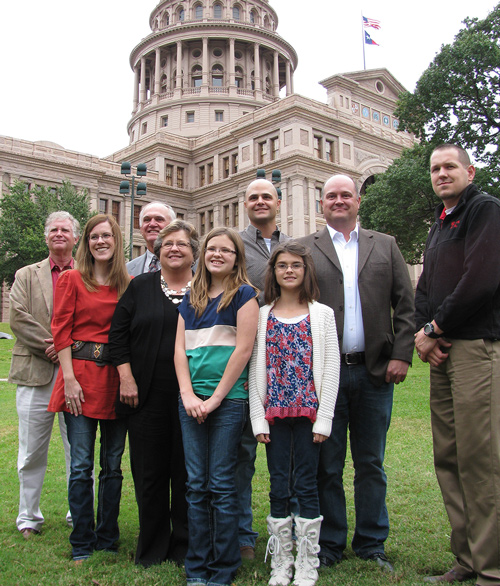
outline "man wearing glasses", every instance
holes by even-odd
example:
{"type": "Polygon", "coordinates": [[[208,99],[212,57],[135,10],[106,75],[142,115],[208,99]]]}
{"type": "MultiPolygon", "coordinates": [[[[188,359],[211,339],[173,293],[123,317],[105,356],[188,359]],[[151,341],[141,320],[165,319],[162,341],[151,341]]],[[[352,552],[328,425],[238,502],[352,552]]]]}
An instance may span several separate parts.
{"type": "Polygon", "coordinates": [[[361,228],[356,221],[361,198],[351,177],[336,174],[325,183],[321,203],[327,226],[317,233],[299,240],[309,247],[315,264],[320,290],[320,301],[334,309],[341,353],[340,382],[331,435],[321,446],[318,482],[321,513],[324,517],[320,537],[320,562],[322,566],[331,566],[341,561],[347,542],[347,521],[343,479],[348,429],[355,472],[354,482],[356,523],[352,545],[355,554],[363,559],[375,561],[384,571],[394,571],[385,554],[384,545],[389,533],[389,520],[385,501],[387,481],[383,466],[387,433],[391,417],[394,385],[404,381],[413,353],[413,293],[407,267],[393,237],[361,228]]]}

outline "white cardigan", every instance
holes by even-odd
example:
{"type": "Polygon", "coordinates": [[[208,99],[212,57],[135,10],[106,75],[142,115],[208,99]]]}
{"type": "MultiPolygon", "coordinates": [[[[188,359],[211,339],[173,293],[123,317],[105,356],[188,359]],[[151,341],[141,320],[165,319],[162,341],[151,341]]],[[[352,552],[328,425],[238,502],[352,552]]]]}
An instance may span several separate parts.
{"type": "MultiPolygon", "coordinates": [[[[340,359],[335,319],[333,310],[329,307],[318,302],[308,303],[310,318],[313,347],[313,376],[315,388],[319,404],[316,421],[313,426],[313,432],[327,436],[331,433],[332,423],[339,385],[340,359]]],[[[249,396],[251,424],[254,435],[269,433],[269,424],[265,417],[264,405],[267,393],[266,343],[267,320],[273,305],[266,305],[260,309],[258,331],[250,363],[249,374],[249,396]]]]}

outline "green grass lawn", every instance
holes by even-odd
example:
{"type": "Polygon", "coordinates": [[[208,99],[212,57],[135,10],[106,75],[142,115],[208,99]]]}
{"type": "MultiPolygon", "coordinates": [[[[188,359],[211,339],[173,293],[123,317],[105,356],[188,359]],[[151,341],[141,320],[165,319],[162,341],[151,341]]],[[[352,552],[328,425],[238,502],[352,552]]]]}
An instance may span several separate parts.
{"type": "MultiPolygon", "coordinates": [[[[133,560],[138,528],[137,513],[127,452],[123,458],[124,480],[120,518],[121,539],[118,556],[98,552],[85,564],[75,568],[70,558],[69,530],[65,522],[67,506],[63,453],[57,426],[53,434],[41,505],[46,521],[41,535],[25,541],[17,530],[15,523],[18,505],[17,452],[17,418],[15,404],[15,386],[0,381],[0,466],[2,478],[0,482],[0,586],[30,586],[34,585],[95,586],[179,586],[186,583],[183,571],[168,563],[146,570],[135,566],[133,560]]],[[[333,569],[321,570],[317,586],[371,586],[383,584],[419,585],[426,574],[447,570],[454,560],[449,549],[449,528],[433,469],[428,394],[428,367],[416,361],[405,384],[396,387],[392,425],[389,433],[385,465],[389,484],[387,503],[391,521],[391,533],[386,544],[386,553],[395,566],[395,574],[383,574],[375,565],[357,559],[349,547],[346,552],[347,559],[333,569]]],[[[259,446],[257,470],[254,480],[254,507],[255,525],[260,535],[257,544],[257,560],[242,565],[234,586],[263,586],[267,584],[270,564],[264,565],[266,538],[265,519],[268,513],[268,476],[263,446],[259,446]]],[[[13,341],[0,340],[0,378],[7,378],[13,341]]],[[[352,527],[354,511],[352,486],[353,472],[350,460],[346,465],[345,482],[350,526],[352,527]]],[[[6,324],[0,324],[0,331],[11,332],[6,324]]]]}

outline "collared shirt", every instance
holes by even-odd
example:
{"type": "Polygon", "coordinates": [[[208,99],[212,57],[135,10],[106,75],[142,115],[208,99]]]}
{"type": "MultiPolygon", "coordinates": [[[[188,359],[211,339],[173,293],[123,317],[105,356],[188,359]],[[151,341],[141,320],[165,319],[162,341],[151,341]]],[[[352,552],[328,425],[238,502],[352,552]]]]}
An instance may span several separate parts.
{"type": "Polygon", "coordinates": [[[346,243],[343,233],[337,231],[328,225],[328,229],[334,245],[343,273],[344,295],[344,324],[342,344],[342,353],[355,352],[363,352],[365,348],[364,330],[361,304],[358,285],[358,250],[359,228],[357,223],[350,235],[349,239],[346,243]]]}
{"type": "Polygon", "coordinates": [[[53,297],[55,293],[56,284],[58,280],[61,273],[74,267],[74,259],[72,258],[69,264],[64,266],[62,269],[49,257],[49,262],[51,271],[53,290],[53,297]]]}

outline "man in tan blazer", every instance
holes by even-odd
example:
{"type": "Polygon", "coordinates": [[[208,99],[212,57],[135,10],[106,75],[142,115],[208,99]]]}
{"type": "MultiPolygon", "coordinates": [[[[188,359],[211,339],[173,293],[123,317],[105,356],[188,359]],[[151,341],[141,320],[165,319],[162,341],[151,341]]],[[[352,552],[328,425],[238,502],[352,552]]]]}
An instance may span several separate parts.
{"type": "Polygon", "coordinates": [[[334,309],[341,353],[340,383],[331,436],[321,446],[318,480],[321,513],[324,517],[320,538],[320,561],[323,566],[330,566],[342,560],[347,538],[347,524],[343,477],[348,430],[355,472],[354,482],[356,522],[352,544],[353,550],[360,558],[375,561],[385,572],[393,569],[385,554],[384,544],[389,532],[389,522],[385,499],[387,481],[383,466],[386,438],[391,416],[394,385],[404,381],[412,357],[414,344],[413,293],[407,267],[393,237],[360,228],[357,221],[360,198],[353,180],[346,175],[335,175],[325,183],[321,203],[327,226],[317,233],[301,239],[311,250],[320,286],[320,301],[334,309]]]}
{"type": "MultiPolygon", "coordinates": [[[[17,385],[16,402],[19,420],[18,472],[20,484],[20,497],[17,527],[25,539],[40,532],[44,519],[40,509],[40,499],[47,463],[47,458],[54,417],[54,413],[48,413],[47,408],[58,369],[58,359],[52,339],[51,328],[54,286],[61,272],[73,267],[72,251],[80,235],[80,224],[67,212],[53,212],[47,219],[45,226],[45,237],[49,252],[48,258],[18,270],[10,295],[10,325],[16,337],[8,381],[17,385]]],[[[66,455],[66,472],[69,477],[70,454],[64,419],[59,413],[59,424],[66,455]]]]}

